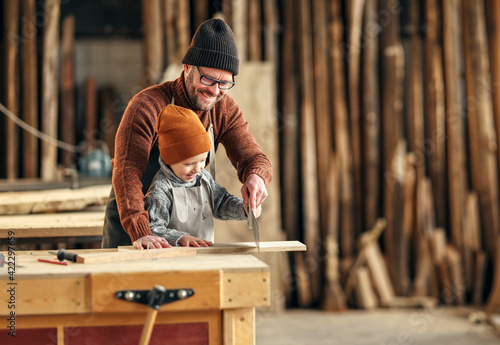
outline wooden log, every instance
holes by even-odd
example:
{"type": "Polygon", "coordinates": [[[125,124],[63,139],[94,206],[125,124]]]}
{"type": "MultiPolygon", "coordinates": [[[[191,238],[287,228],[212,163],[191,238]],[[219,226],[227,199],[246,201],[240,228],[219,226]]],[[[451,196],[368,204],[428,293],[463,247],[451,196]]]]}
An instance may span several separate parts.
{"type": "Polygon", "coordinates": [[[374,309],[378,306],[378,302],[377,297],[374,291],[370,281],[369,272],[366,267],[358,267],[354,273],[356,280],[356,285],[355,289],[356,297],[356,306],[360,308],[369,310],[374,309]]]}
{"type": "MultiPolygon", "coordinates": [[[[499,89],[500,81],[500,29],[498,21],[500,17],[500,3],[497,1],[484,1],[485,8],[489,58],[491,75],[492,91],[491,89],[492,95],[493,108],[495,123],[495,127],[497,135],[497,147],[500,147],[500,87],[499,89]]],[[[497,149],[497,160],[500,161],[500,150],[497,149]]]]}
{"type": "Polygon", "coordinates": [[[478,0],[462,1],[462,16],[464,33],[465,70],[466,90],[468,103],[467,116],[469,127],[469,137],[471,164],[471,177],[473,189],[477,192],[481,211],[481,221],[483,228],[483,239],[489,255],[494,258],[496,250],[496,242],[499,232],[499,215],[497,159],[496,151],[497,149],[491,93],[491,81],[489,73],[488,51],[486,39],[486,30],[484,22],[484,11],[483,2],[478,0]]]}
{"type": "Polygon", "coordinates": [[[281,176],[283,187],[281,190],[282,199],[283,225],[289,239],[299,239],[300,214],[299,209],[299,181],[298,172],[300,168],[298,155],[299,149],[298,145],[299,139],[298,125],[297,78],[296,74],[297,64],[295,50],[296,23],[295,16],[295,0],[283,7],[283,23],[284,29],[283,34],[281,71],[282,99],[281,109],[282,119],[282,126],[281,145],[287,149],[281,151],[280,158],[280,166],[283,171],[288,171],[281,176]]]}
{"type": "Polygon", "coordinates": [[[492,289],[488,298],[487,305],[487,309],[488,311],[497,313],[500,312],[500,253],[500,236],[495,242],[496,250],[497,248],[496,254],[493,258],[493,265],[494,271],[493,278],[492,289]]]}
{"type": "Polygon", "coordinates": [[[165,63],[167,68],[170,64],[175,64],[180,62],[182,58],[178,56],[177,45],[176,22],[176,18],[183,15],[177,12],[177,0],[164,0],[164,27],[165,49],[165,63]]]}
{"type": "Polygon", "coordinates": [[[94,147],[97,141],[100,140],[100,134],[98,131],[97,96],[97,81],[95,77],[90,77],[86,80],[85,87],[85,125],[84,136],[89,148],[94,147]]]}
{"type": "Polygon", "coordinates": [[[339,188],[339,184],[336,160],[333,153],[330,159],[329,174],[329,179],[327,184],[328,192],[328,203],[329,209],[327,223],[327,231],[323,238],[325,242],[325,284],[323,290],[323,297],[321,303],[321,309],[328,311],[341,311],[346,309],[346,297],[340,283],[339,254],[338,230],[339,208],[339,197],[338,192],[339,188]]]}
{"type": "MultiPolygon", "coordinates": [[[[208,2],[204,0],[195,0],[193,6],[195,22],[194,21],[195,27],[197,27],[203,22],[208,19],[209,19],[208,10],[208,2]]],[[[180,1],[178,2],[182,2],[184,1],[180,1]]]]}
{"type": "Polygon", "coordinates": [[[331,2],[330,10],[331,24],[331,67],[333,124],[334,132],[335,150],[339,174],[339,181],[340,185],[339,200],[340,200],[339,211],[340,216],[339,223],[340,232],[339,236],[340,250],[340,256],[348,262],[352,260],[354,249],[354,202],[353,189],[351,148],[349,139],[348,120],[347,100],[345,92],[346,88],[346,83],[344,77],[345,69],[342,50],[343,24],[341,16],[341,1],[337,0],[331,2]]]}
{"type": "Polygon", "coordinates": [[[464,261],[463,263],[464,269],[464,285],[472,288],[474,282],[475,258],[475,253],[479,253],[483,249],[481,238],[481,234],[480,230],[481,228],[479,210],[479,206],[477,196],[474,192],[468,194],[464,211],[463,220],[463,248],[462,253],[464,261]]]}
{"type": "MultiPolygon", "coordinates": [[[[45,0],[44,3],[45,24],[43,34],[42,85],[42,132],[54,138],[57,138],[58,110],[59,73],[58,69],[59,63],[59,34],[60,12],[60,1],[56,0],[45,0]]],[[[57,148],[52,142],[42,141],[41,176],[42,180],[47,181],[52,181],[56,179],[57,173],[57,148]]]]}
{"type": "Polygon", "coordinates": [[[446,246],[446,259],[450,274],[450,280],[447,288],[445,292],[445,302],[461,305],[465,304],[465,288],[463,280],[462,261],[459,251],[451,245],[446,246]]]}
{"type": "MultiPolygon", "coordinates": [[[[314,84],[313,75],[310,67],[313,63],[313,51],[311,35],[312,27],[310,5],[310,0],[300,0],[297,9],[299,12],[299,26],[301,34],[299,37],[299,62],[300,82],[302,86],[300,97],[301,102],[300,115],[300,145],[302,180],[304,238],[309,250],[306,255],[307,260],[316,261],[315,254],[320,252],[318,248],[320,241],[319,224],[318,186],[316,180],[310,177],[317,176],[317,164],[314,98],[314,84]]],[[[320,270],[310,270],[311,295],[313,303],[319,302],[320,296],[320,270]]]]}
{"type": "Polygon", "coordinates": [[[332,143],[330,103],[329,80],[327,73],[324,72],[328,70],[328,55],[326,9],[326,2],[323,0],[317,0],[312,3],[313,61],[314,98],[316,143],[317,165],[317,173],[316,182],[318,186],[319,210],[319,219],[322,239],[326,238],[328,231],[328,215],[330,207],[329,205],[328,188],[329,178],[330,159],[332,150],[332,143]]]}
{"type": "MultiPolygon", "coordinates": [[[[19,109],[19,87],[18,64],[19,46],[22,38],[19,34],[18,30],[19,24],[19,16],[20,0],[8,1],[4,3],[4,24],[5,36],[4,40],[5,48],[5,76],[6,106],[13,114],[18,115],[19,109]]],[[[6,133],[5,137],[6,153],[6,173],[7,179],[12,180],[18,177],[19,171],[18,167],[19,161],[19,147],[18,143],[19,137],[19,130],[13,120],[7,118],[6,123],[6,133]]]]}
{"type": "MultiPolygon", "coordinates": [[[[75,17],[70,15],[63,20],[62,40],[61,44],[62,48],[61,87],[61,140],[71,145],[75,145],[75,104],[74,95],[75,91],[74,86],[74,45],[75,17]]],[[[65,167],[71,168],[76,165],[76,158],[72,152],[62,151],[62,162],[65,167]]]]}
{"type": "Polygon", "coordinates": [[[422,39],[420,33],[421,19],[419,2],[411,2],[409,5],[409,24],[406,28],[406,33],[410,36],[409,41],[409,54],[406,55],[407,65],[407,72],[408,106],[408,149],[416,155],[416,171],[418,180],[425,175],[425,166],[427,158],[424,145],[424,97],[423,74],[423,58],[422,39]]]}
{"type": "MultiPolygon", "coordinates": [[[[462,65],[463,56],[460,38],[460,0],[444,0],[443,5],[443,46],[446,108],[446,131],[447,137],[446,144],[448,180],[448,196],[450,220],[449,225],[452,243],[458,248],[464,248],[464,254],[469,243],[465,240],[460,244],[461,234],[466,231],[463,227],[462,219],[464,211],[467,190],[468,172],[466,158],[465,117],[464,110],[461,105],[463,96],[459,86],[462,79],[460,66],[462,65]]],[[[467,255],[463,258],[467,260],[467,255]]],[[[468,271],[466,268],[466,277],[468,271]]]]}
{"type": "Polygon", "coordinates": [[[472,291],[472,301],[471,299],[473,305],[483,305],[484,301],[484,287],[486,279],[487,265],[487,254],[483,251],[478,251],[474,253],[474,273],[472,291]]]}
{"type": "MultiPolygon", "coordinates": [[[[190,8],[189,1],[177,1],[178,10],[175,14],[176,18],[176,24],[177,46],[177,54],[176,63],[180,62],[185,54],[190,43],[192,37],[190,27],[191,23],[190,16],[190,8]]],[[[202,18],[198,18],[199,21],[202,18]]]]}
{"type": "Polygon", "coordinates": [[[387,228],[384,234],[384,244],[385,257],[389,265],[389,270],[393,284],[397,280],[395,263],[398,261],[395,251],[399,243],[399,233],[401,226],[402,203],[400,203],[402,191],[401,179],[405,170],[398,171],[394,169],[402,166],[400,158],[405,156],[403,148],[404,144],[402,119],[404,63],[404,54],[399,37],[399,15],[393,7],[394,3],[389,0],[380,0],[379,9],[387,12],[389,17],[387,25],[383,26],[380,37],[380,43],[382,52],[381,61],[381,77],[384,81],[381,88],[382,96],[382,128],[384,165],[383,169],[384,173],[383,212],[387,222],[387,228]]]}
{"type": "Polygon", "coordinates": [[[232,19],[233,26],[232,28],[235,35],[238,49],[239,57],[241,61],[247,61],[248,59],[248,0],[233,0],[232,5],[232,12],[233,16],[232,19]]]}
{"type": "Polygon", "coordinates": [[[368,234],[361,234],[361,242],[366,243],[365,254],[367,265],[370,272],[374,287],[379,297],[381,307],[382,306],[389,306],[395,295],[394,289],[391,281],[387,267],[377,242],[370,241],[368,234]]]}
{"type": "MultiPolygon", "coordinates": [[[[360,106],[361,102],[360,91],[360,64],[363,14],[365,5],[365,0],[348,1],[349,6],[348,11],[349,15],[348,26],[348,51],[346,53],[348,64],[348,83],[349,91],[348,95],[349,109],[350,135],[352,154],[353,196],[354,194],[354,209],[363,214],[361,175],[362,177],[361,140],[362,142],[361,133],[360,106]]],[[[364,227],[362,223],[362,217],[354,217],[354,232],[353,236],[355,237],[361,232],[364,227]]]]}
{"type": "Polygon", "coordinates": [[[278,58],[278,19],[277,6],[275,1],[271,0],[263,0],[263,10],[264,20],[263,18],[264,25],[263,29],[264,35],[264,52],[263,56],[265,61],[273,62],[277,67],[279,63],[278,58]]]}
{"type": "Polygon", "coordinates": [[[82,209],[90,205],[104,205],[109,195],[110,185],[104,185],[100,186],[94,186],[77,189],[57,189],[38,191],[10,192],[0,193],[0,215],[9,215],[24,214],[78,210],[82,209]]]}
{"type": "Polygon", "coordinates": [[[426,28],[427,26],[425,41],[425,93],[426,103],[425,120],[427,124],[427,130],[425,143],[423,148],[428,158],[429,174],[433,187],[433,197],[436,210],[436,216],[437,226],[446,227],[446,210],[445,145],[445,123],[443,102],[444,102],[442,82],[442,65],[441,49],[437,38],[441,35],[439,31],[438,5],[436,0],[430,0],[426,2],[426,28]]]}
{"type": "MultiPolygon", "coordinates": [[[[378,46],[378,36],[371,34],[365,36],[365,47],[362,55],[363,71],[362,96],[363,136],[364,194],[365,223],[368,228],[374,226],[378,216],[378,212],[380,193],[380,134],[380,113],[378,69],[378,57],[379,53],[378,46]]],[[[376,11],[377,7],[377,0],[366,0],[364,20],[364,26],[367,30],[371,30],[377,21],[376,11]]]]}
{"type": "Polygon", "coordinates": [[[406,159],[406,166],[404,186],[404,208],[402,225],[401,242],[398,256],[401,261],[397,267],[398,269],[399,283],[395,285],[396,290],[398,295],[408,296],[410,288],[410,247],[411,237],[413,233],[415,221],[416,182],[417,170],[415,166],[416,162],[416,155],[413,153],[408,153],[406,159]]]}
{"type": "Polygon", "coordinates": [[[142,0],[142,12],[143,16],[142,20],[144,31],[144,66],[142,84],[143,87],[147,87],[158,83],[162,75],[164,67],[164,52],[163,45],[164,41],[163,37],[162,20],[163,17],[162,4],[161,0],[142,0]]]}
{"type": "Polygon", "coordinates": [[[110,158],[113,158],[114,152],[115,137],[118,125],[118,120],[117,115],[114,110],[113,103],[115,95],[114,94],[114,90],[110,87],[104,87],[101,91],[100,96],[100,100],[102,119],[99,128],[102,134],[103,138],[102,138],[109,152],[110,158]]]}
{"type": "MultiPolygon", "coordinates": [[[[37,49],[36,12],[35,0],[23,0],[22,5],[23,21],[22,30],[24,33],[23,37],[22,56],[22,70],[23,80],[22,91],[23,119],[27,124],[34,128],[38,129],[38,89],[37,66],[37,49]]],[[[27,131],[23,131],[23,176],[26,178],[34,178],[38,177],[38,138],[27,131]]]]}
{"type": "Polygon", "coordinates": [[[248,4],[248,61],[260,61],[262,53],[261,44],[261,21],[260,16],[261,10],[260,1],[249,1],[248,4]]]}

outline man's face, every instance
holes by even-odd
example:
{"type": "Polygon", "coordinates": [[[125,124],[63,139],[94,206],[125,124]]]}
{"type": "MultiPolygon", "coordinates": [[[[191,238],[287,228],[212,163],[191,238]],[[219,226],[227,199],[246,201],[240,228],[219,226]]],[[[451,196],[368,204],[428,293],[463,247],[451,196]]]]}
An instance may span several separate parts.
{"type": "MultiPolygon", "coordinates": [[[[189,99],[195,108],[197,110],[208,111],[212,109],[214,105],[222,99],[228,90],[221,90],[217,84],[210,86],[205,85],[200,82],[200,76],[197,71],[195,66],[188,65],[184,64],[185,83],[189,99]]],[[[204,67],[198,67],[200,74],[222,81],[233,81],[232,73],[228,71],[204,67]]]]}

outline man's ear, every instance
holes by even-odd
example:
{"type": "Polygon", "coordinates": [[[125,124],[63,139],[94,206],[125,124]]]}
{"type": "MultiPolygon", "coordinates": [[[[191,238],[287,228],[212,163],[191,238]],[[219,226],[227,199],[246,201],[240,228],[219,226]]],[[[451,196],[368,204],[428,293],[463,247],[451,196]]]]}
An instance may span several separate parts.
{"type": "Polygon", "coordinates": [[[188,73],[189,69],[191,65],[185,64],[183,64],[183,69],[185,73],[188,73]]]}

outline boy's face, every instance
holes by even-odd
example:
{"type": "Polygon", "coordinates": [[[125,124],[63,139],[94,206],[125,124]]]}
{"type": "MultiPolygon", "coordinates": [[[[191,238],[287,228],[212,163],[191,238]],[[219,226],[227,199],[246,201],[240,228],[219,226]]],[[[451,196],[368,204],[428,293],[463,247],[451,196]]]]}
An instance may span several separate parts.
{"type": "Polygon", "coordinates": [[[201,154],[187,159],[178,163],[172,164],[170,166],[175,175],[185,182],[189,182],[193,180],[197,174],[201,172],[201,170],[205,167],[205,163],[209,152],[206,152],[201,154]]]}

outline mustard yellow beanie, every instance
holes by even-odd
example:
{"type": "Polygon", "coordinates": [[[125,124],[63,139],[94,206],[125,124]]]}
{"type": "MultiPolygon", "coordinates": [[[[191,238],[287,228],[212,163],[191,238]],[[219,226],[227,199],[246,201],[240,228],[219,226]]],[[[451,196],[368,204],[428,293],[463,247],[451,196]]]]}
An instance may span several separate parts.
{"type": "Polygon", "coordinates": [[[159,147],[160,155],[165,163],[169,165],[177,163],[206,152],[210,151],[211,145],[209,135],[203,126],[197,115],[191,110],[171,104],[165,107],[161,112],[158,118],[157,124],[155,129],[159,136],[159,147]]]}

